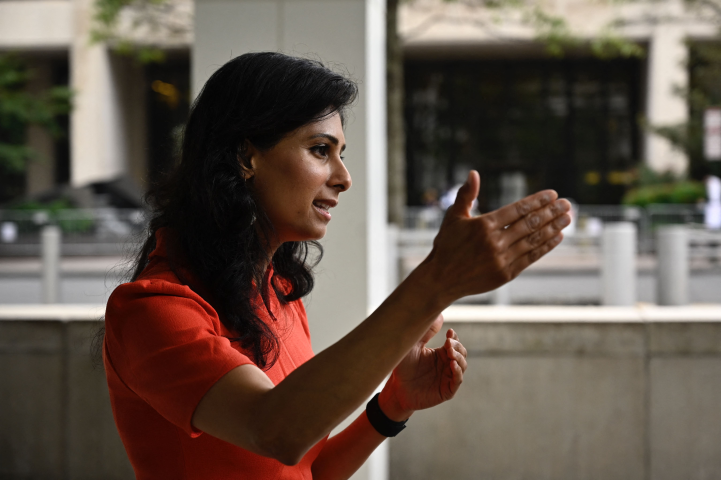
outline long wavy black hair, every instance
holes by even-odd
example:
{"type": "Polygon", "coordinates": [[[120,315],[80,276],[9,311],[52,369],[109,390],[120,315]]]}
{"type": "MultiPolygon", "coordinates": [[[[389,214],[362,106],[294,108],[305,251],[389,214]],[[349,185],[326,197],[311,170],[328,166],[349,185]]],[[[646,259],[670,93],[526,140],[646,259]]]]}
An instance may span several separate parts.
{"type": "Polygon", "coordinates": [[[156,245],[156,233],[159,228],[166,228],[168,260],[174,272],[216,309],[223,324],[235,335],[231,340],[239,343],[261,368],[269,369],[278,357],[278,340],[272,330],[258,317],[257,308],[266,308],[273,319],[269,298],[271,288],[283,304],[308,295],[314,286],[312,268],[323,252],[318,242],[285,242],[272,256],[273,278],[267,278],[267,247],[274,228],[254,198],[252,177],[245,181],[241,168],[248,142],[261,151],[272,149],[283,137],[300,127],[337,112],[344,118],[344,111],[357,97],[357,85],[351,80],[330,70],[318,61],[293,57],[278,53],[265,52],[244,54],[226,63],[210,77],[192,106],[184,132],[179,166],[146,194],[146,199],[152,212],[147,237],[134,262],[132,280],[137,279],[148,263],[148,257],[156,245]],[[312,247],[318,248],[318,255],[310,255],[312,247]]]}

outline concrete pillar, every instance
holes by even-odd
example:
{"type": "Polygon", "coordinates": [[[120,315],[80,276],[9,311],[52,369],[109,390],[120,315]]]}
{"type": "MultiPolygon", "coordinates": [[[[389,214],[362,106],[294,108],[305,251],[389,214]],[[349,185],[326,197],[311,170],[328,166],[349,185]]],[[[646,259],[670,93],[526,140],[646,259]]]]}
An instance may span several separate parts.
{"type": "Polygon", "coordinates": [[[511,304],[511,290],[510,292],[512,282],[503,285],[494,290],[492,296],[492,304],[498,306],[507,306],[511,304]]]}
{"type": "MultiPolygon", "coordinates": [[[[688,74],[687,70],[688,50],[685,44],[685,28],[683,23],[673,19],[681,18],[683,7],[680,1],[658,3],[654,8],[667,11],[659,13],[659,17],[672,18],[667,22],[662,20],[653,26],[651,37],[649,41],[647,83],[646,119],[651,126],[662,126],[678,124],[688,120],[688,108],[685,100],[674,92],[676,88],[685,88],[688,84],[688,74]]],[[[652,133],[647,133],[645,140],[645,159],[648,166],[659,172],[670,171],[680,174],[687,169],[688,160],[684,154],[672,148],[668,141],[652,133]]]]}
{"type": "Polygon", "coordinates": [[[41,236],[42,278],[42,302],[48,304],[59,303],[60,279],[60,262],[61,232],[59,227],[55,226],[46,226],[42,229],[41,236]]]}
{"type": "MultiPolygon", "coordinates": [[[[360,95],[344,129],[348,147],[345,162],[353,178],[353,187],[342,195],[323,243],[325,255],[317,271],[315,289],[306,303],[315,351],[319,351],[334,343],[366,317],[388,295],[386,158],[385,75],[385,2],[381,0],[272,0],[262,1],[196,0],[195,15],[195,40],[192,51],[192,70],[193,90],[197,93],[211,73],[231,58],[249,51],[282,51],[289,54],[317,58],[351,76],[359,83],[360,95]]],[[[353,478],[358,479],[384,479],[388,472],[382,447],[353,478]]]]}
{"type": "Polygon", "coordinates": [[[111,55],[106,46],[98,44],[90,44],[90,34],[94,0],[73,0],[73,11],[74,33],[70,51],[70,85],[76,93],[73,110],[71,114],[71,184],[77,186],[113,178],[125,172],[125,146],[121,104],[116,79],[113,71],[111,55]]]}
{"type": "Polygon", "coordinates": [[[656,240],[657,272],[657,304],[662,305],[688,305],[689,287],[689,260],[688,231],[684,225],[671,225],[658,228],[656,240]]]}
{"type": "MultiPolygon", "coordinates": [[[[55,184],[55,171],[54,142],[49,133],[39,126],[33,124],[28,128],[27,137],[28,144],[37,153],[37,157],[30,159],[27,165],[26,176],[26,194],[33,195],[51,190],[55,184]]],[[[50,62],[44,59],[39,59],[30,63],[33,74],[28,86],[29,90],[34,93],[42,92],[52,87],[52,70],[50,62]]]]}
{"type": "Polygon", "coordinates": [[[636,258],[637,230],[635,224],[628,222],[606,223],[602,236],[602,263],[601,267],[602,283],[602,304],[609,306],[631,306],[636,304],[636,258]]]}

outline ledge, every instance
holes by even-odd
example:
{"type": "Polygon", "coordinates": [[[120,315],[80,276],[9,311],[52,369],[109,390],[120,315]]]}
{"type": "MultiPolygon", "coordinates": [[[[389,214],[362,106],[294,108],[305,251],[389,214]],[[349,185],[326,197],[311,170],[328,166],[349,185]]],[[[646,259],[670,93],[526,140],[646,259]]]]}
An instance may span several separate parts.
{"type": "Polygon", "coordinates": [[[23,305],[20,304],[16,305],[0,305],[0,321],[59,321],[63,322],[74,321],[96,321],[103,318],[105,311],[105,304],[39,304],[23,305]]]}
{"type": "Polygon", "coordinates": [[[691,322],[721,322],[721,304],[666,307],[644,304],[640,304],[634,307],[573,306],[451,306],[443,312],[446,322],[492,322],[543,323],[624,323],[691,322]]]}
{"type": "MultiPolygon", "coordinates": [[[[471,306],[465,305],[451,306],[443,312],[446,322],[517,323],[634,323],[691,322],[721,322],[721,304],[695,305],[676,307],[663,307],[645,304],[632,307],[574,306],[471,306]]],[[[31,305],[0,305],[0,321],[27,320],[50,321],[96,321],[104,316],[105,304],[33,304],[31,305]]]]}

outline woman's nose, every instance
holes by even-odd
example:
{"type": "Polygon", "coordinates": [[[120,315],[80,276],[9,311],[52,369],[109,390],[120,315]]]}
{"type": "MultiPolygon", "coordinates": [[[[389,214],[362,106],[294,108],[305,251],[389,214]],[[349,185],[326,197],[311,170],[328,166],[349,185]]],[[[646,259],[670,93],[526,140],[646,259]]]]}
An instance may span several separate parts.
{"type": "Polygon", "coordinates": [[[342,160],[338,159],[337,161],[335,170],[331,180],[333,187],[337,189],[342,192],[347,190],[351,187],[352,183],[351,176],[342,160]]]}

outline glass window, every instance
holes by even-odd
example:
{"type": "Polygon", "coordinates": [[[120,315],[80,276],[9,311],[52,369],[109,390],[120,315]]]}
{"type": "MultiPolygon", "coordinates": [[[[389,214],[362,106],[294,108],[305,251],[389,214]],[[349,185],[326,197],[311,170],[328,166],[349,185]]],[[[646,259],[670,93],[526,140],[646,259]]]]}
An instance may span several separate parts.
{"type": "Polygon", "coordinates": [[[477,168],[484,178],[479,207],[484,211],[497,208],[504,197],[501,186],[503,178],[517,177],[521,172],[529,191],[553,187],[563,196],[572,198],[581,203],[618,203],[627,188],[628,171],[635,166],[639,157],[639,129],[637,125],[640,60],[622,60],[566,59],[562,60],[489,61],[410,61],[406,63],[406,93],[408,200],[409,205],[420,205],[427,189],[445,190],[462,180],[469,168],[477,168]]]}

